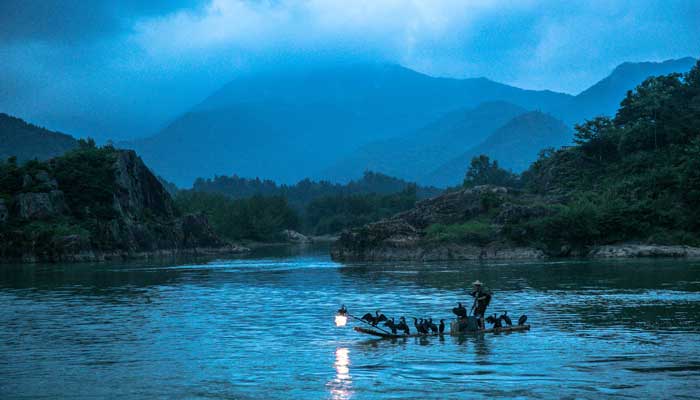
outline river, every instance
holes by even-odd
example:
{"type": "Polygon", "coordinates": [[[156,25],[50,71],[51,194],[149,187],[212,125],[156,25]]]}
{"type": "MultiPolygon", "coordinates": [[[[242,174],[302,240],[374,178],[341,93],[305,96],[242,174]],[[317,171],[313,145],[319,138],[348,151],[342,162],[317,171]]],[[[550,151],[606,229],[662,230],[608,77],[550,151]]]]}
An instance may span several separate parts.
{"type": "Polygon", "coordinates": [[[295,399],[558,398],[698,398],[700,377],[700,261],[658,260],[570,261],[477,263],[469,262],[341,264],[330,261],[325,247],[259,249],[246,257],[204,262],[151,262],[94,264],[0,265],[0,399],[41,398],[295,399]],[[356,315],[380,308],[388,316],[448,318],[457,300],[468,303],[469,282],[483,280],[493,290],[492,312],[507,310],[514,319],[525,312],[533,328],[528,332],[417,339],[377,340],[354,332],[351,326],[334,327],[334,312],[343,303],[356,315]]]}

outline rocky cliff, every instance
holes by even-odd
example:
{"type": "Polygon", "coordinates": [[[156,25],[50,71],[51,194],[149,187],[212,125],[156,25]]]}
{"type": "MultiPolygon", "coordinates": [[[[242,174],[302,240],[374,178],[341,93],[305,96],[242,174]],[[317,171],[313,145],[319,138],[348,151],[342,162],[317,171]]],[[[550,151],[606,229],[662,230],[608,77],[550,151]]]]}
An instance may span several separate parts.
{"type": "Polygon", "coordinates": [[[87,261],[172,254],[192,254],[216,252],[238,252],[246,250],[217,238],[204,215],[180,215],[167,191],[135,152],[91,147],[76,150],[47,162],[33,161],[21,166],[9,162],[0,164],[0,179],[3,185],[0,189],[0,261],[87,261]]]}

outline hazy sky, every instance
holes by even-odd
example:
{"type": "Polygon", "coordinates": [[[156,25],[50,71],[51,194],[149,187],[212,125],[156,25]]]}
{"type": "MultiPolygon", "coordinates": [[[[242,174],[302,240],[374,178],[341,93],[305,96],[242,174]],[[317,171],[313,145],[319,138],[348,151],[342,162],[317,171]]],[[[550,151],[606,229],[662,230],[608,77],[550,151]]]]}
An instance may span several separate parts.
{"type": "Polygon", "coordinates": [[[278,68],[288,65],[370,61],[395,62],[434,76],[467,77],[483,76],[520,87],[577,93],[607,75],[615,66],[625,61],[653,61],[700,55],[700,0],[612,1],[373,0],[0,0],[0,110],[76,134],[91,134],[98,137],[127,137],[149,134],[242,71],[278,68]]]}

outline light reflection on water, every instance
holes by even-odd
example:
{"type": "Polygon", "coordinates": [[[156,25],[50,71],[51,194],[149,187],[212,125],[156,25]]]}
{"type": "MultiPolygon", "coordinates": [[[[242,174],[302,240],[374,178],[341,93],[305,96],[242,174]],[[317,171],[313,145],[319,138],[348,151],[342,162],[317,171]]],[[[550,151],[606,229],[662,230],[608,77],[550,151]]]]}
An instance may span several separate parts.
{"type": "Polygon", "coordinates": [[[482,264],[465,262],[427,263],[336,264],[329,260],[324,249],[302,253],[256,254],[249,259],[221,260],[208,263],[17,266],[0,266],[0,398],[195,398],[287,399],[294,398],[508,398],[695,397],[700,368],[700,262],[671,260],[482,264]],[[353,332],[354,321],[336,328],[334,318],[341,303],[357,316],[379,308],[388,316],[449,318],[456,301],[467,301],[468,284],[478,277],[494,290],[491,312],[507,310],[512,317],[526,312],[534,329],[526,333],[457,337],[378,340],[353,332]]]}
{"type": "Polygon", "coordinates": [[[349,367],[350,366],[349,349],[344,347],[338,347],[335,352],[335,361],[334,365],[336,372],[335,378],[329,386],[330,390],[331,398],[335,400],[347,400],[351,398],[352,394],[352,380],[349,367]]]}

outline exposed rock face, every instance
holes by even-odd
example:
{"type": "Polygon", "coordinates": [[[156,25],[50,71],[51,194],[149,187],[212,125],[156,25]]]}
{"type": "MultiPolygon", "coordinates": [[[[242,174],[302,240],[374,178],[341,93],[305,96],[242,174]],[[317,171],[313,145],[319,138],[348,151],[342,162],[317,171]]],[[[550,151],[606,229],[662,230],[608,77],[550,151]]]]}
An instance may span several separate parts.
{"type": "Polygon", "coordinates": [[[22,193],[17,196],[17,201],[19,209],[19,214],[20,218],[28,220],[39,219],[47,219],[64,213],[67,209],[63,192],[59,190],[53,190],[47,193],[46,192],[36,193],[22,193]]]}
{"type": "Polygon", "coordinates": [[[292,230],[285,230],[281,232],[283,237],[287,242],[299,244],[311,243],[313,241],[306,236],[296,231],[292,230]]]}
{"type": "Polygon", "coordinates": [[[118,151],[114,167],[115,181],[117,188],[114,194],[114,209],[122,215],[129,217],[140,216],[144,209],[161,217],[171,218],[175,216],[173,201],[161,183],[137,155],[133,150],[118,151]]]}

